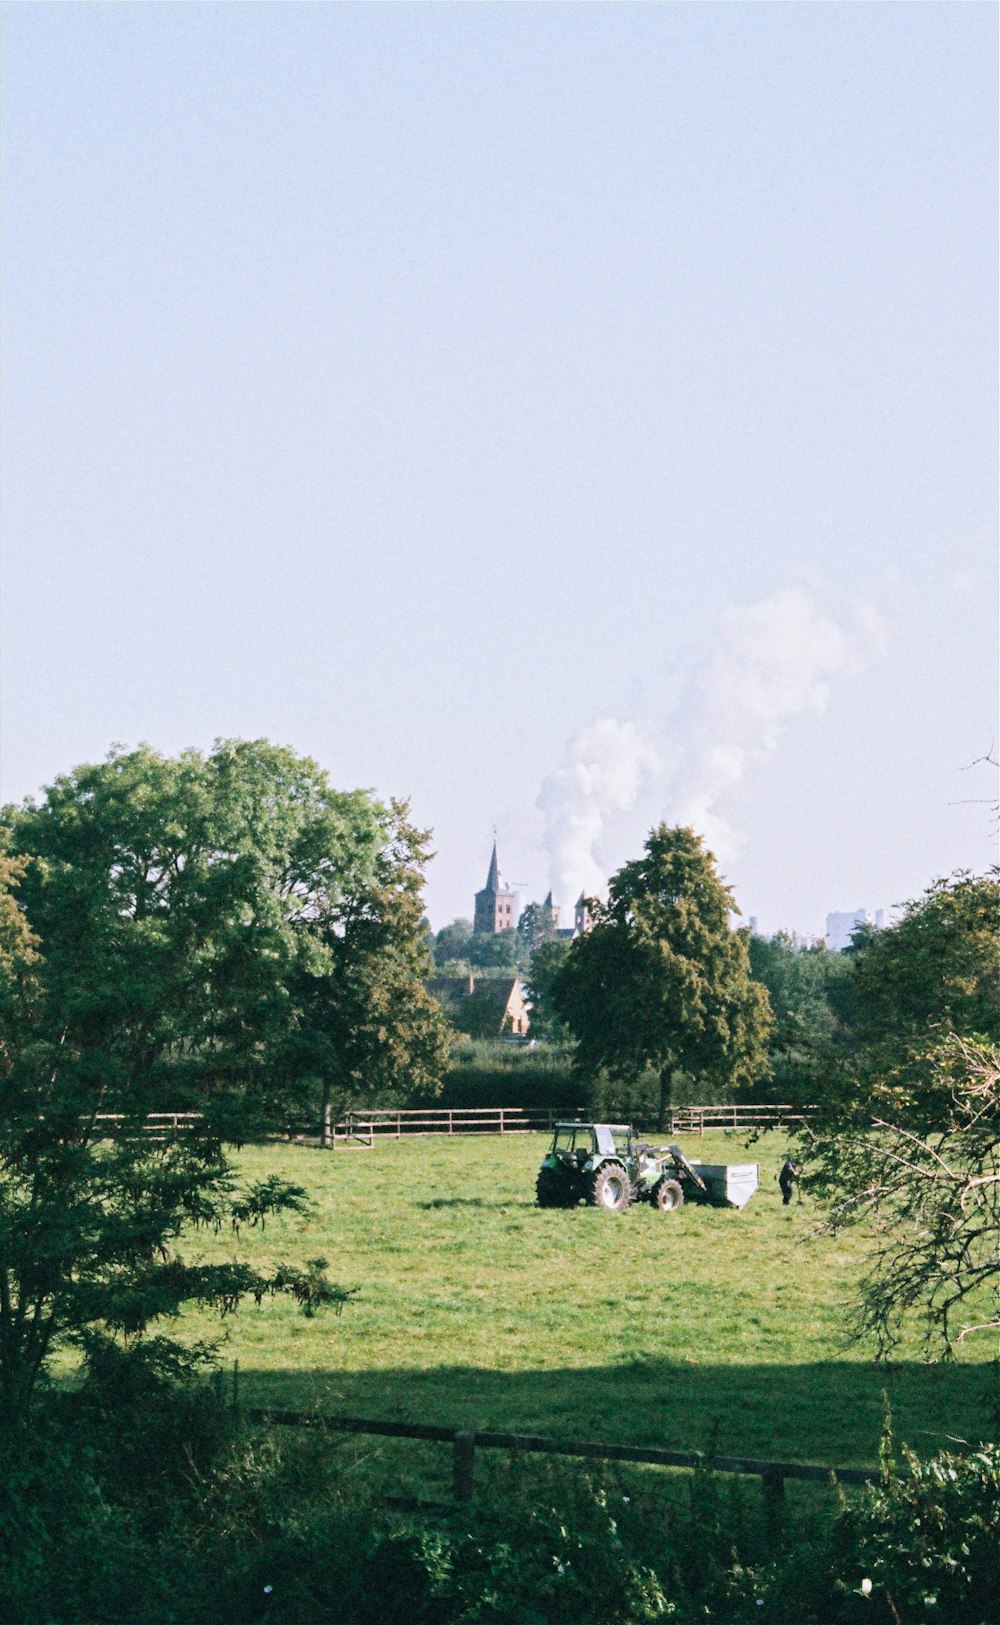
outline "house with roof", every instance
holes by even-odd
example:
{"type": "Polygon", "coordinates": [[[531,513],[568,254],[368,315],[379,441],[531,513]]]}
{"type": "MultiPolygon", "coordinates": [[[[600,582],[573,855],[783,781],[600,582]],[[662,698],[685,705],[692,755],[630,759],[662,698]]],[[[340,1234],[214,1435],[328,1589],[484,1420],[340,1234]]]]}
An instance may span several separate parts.
{"type": "Polygon", "coordinates": [[[456,1030],[476,1038],[526,1037],[529,1027],[529,1014],[523,986],[517,977],[509,976],[477,978],[471,973],[463,977],[434,977],[427,983],[428,989],[439,1001],[456,1030]]]}

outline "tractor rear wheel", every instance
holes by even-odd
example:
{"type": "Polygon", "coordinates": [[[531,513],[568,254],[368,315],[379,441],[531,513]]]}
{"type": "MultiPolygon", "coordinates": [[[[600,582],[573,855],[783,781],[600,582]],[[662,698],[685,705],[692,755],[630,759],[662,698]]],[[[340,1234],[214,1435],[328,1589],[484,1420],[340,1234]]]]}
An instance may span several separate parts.
{"type": "Polygon", "coordinates": [[[684,1201],[684,1193],[681,1185],[678,1181],[662,1177],[657,1183],[652,1193],[654,1202],[660,1212],[668,1212],[673,1211],[681,1207],[684,1201]]]}
{"type": "Polygon", "coordinates": [[[570,1181],[548,1168],[543,1168],[538,1174],[536,1182],[536,1198],[539,1206],[551,1208],[573,1206],[578,1199],[578,1192],[570,1181]]]}
{"type": "Polygon", "coordinates": [[[627,1208],[632,1198],[632,1186],[624,1167],[616,1162],[607,1162],[602,1165],[592,1177],[588,1193],[588,1200],[591,1205],[603,1208],[609,1211],[620,1212],[627,1208]]]}

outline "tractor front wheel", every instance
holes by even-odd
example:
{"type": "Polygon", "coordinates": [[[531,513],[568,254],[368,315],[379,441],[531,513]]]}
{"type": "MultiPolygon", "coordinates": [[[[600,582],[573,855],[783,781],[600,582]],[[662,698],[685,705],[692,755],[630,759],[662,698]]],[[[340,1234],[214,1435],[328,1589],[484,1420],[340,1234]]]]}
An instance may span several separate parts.
{"type": "Polygon", "coordinates": [[[662,1177],[657,1183],[652,1194],[654,1203],[660,1211],[665,1213],[676,1210],[682,1206],[684,1201],[684,1193],[681,1185],[678,1181],[662,1177]]]}
{"type": "Polygon", "coordinates": [[[588,1199],[591,1205],[615,1212],[624,1211],[629,1205],[632,1195],[632,1186],[625,1169],[620,1163],[610,1162],[602,1165],[592,1178],[588,1195],[588,1199]]]}

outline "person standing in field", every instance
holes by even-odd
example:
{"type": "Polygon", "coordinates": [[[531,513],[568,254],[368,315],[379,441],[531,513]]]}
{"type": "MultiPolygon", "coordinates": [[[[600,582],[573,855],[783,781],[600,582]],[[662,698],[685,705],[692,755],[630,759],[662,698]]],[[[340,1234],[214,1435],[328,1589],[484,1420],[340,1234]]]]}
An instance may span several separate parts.
{"type": "Polygon", "coordinates": [[[800,1174],[800,1167],[792,1160],[788,1158],[783,1165],[778,1176],[779,1185],[782,1193],[783,1205],[788,1205],[791,1200],[794,1185],[800,1174]]]}

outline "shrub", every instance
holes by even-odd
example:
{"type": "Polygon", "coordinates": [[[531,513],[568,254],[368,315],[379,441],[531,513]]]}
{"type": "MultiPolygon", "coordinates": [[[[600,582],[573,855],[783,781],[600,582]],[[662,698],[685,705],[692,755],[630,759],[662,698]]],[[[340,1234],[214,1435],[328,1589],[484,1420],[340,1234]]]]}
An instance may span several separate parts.
{"type": "Polygon", "coordinates": [[[758,1488],[705,1467],[686,1477],[589,1470],[581,1463],[531,1457],[485,1462],[474,1505],[391,1510],[376,1482],[370,1452],[317,1430],[260,1432],[242,1427],[219,1378],[195,1383],[148,1352],[140,1359],[102,1351],[75,1395],[45,1395],[25,1429],[0,1440],[0,1618],[8,1625],[308,1625],[315,1621],[372,1618],[386,1625],[626,1625],[673,1619],[676,1625],[923,1625],[936,1618],[950,1625],[987,1625],[997,1619],[1000,1462],[993,1446],[923,1462],[908,1454],[903,1478],[887,1475],[855,1498],[791,1516],[782,1535],[767,1527],[758,1488]]]}
{"type": "Polygon", "coordinates": [[[899,1479],[888,1474],[841,1514],[838,1532],[842,1545],[836,1563],[835,1584],[844,1601],[838,1619],[884,1625],[935,1618],[953,1625],[982,1625],[1000,1618],[1000,1452],[988,1444],[965,1455],[942,1454],[924,1462],[904,1451],[907,1473],[899,1479]]]}

